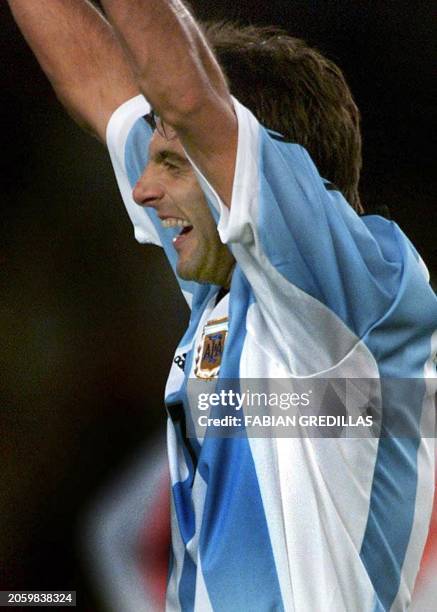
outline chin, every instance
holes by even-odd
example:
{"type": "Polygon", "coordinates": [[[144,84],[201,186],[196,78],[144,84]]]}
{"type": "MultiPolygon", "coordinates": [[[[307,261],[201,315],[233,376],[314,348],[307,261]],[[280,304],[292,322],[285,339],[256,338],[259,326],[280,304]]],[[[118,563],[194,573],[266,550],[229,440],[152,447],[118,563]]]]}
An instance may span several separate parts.
{"type": "MultiPolygon", "coordinates": [[[[177,275],[183,280],[201,282],[199,271],[196,267],[192,265],[192,262],[186,263],[178,261],[176,268],[177,275]]],[[[202,282],[207,282],[206,280],[202,282]]]]}
{"type": "Polygon", "coordinates": [[[177,273],[180,278],[187,281],[193,281],[202,284],[217,284],[217,281],[213,277],[215,276],[208,273],[198,267],[193,266],[193,262],[188,263],[190,264],[185,265],[179,262],[177,265],[176,270],[177,273]]]}
{"type": "Polygon", "coordinates": [[[179,277],[184,280],[197,282],[203,284],[212,284],[220,286],[226,286],[229,282],[230,274],[235,262],[235,261],[231,256],[229,259],[229,264],[227,261],[225,266],[222,261],[218,261],[214,269],[205,265],[205,262],[196,262],[192,256],[191,258],[185,259],[179,258],[176,268],[176,271],[179,277]]]}
{"type": "Polygon", "coordinates": [[[186,281],[191,281],[196,282],[202,284],[216,284],[215,281],[211,280],[210,278],[205,278],[201,275],[193,272],[189,272],[184,270],[179,271],[179,268],[177,268],[177,275],[182,279],[186,281]]]}

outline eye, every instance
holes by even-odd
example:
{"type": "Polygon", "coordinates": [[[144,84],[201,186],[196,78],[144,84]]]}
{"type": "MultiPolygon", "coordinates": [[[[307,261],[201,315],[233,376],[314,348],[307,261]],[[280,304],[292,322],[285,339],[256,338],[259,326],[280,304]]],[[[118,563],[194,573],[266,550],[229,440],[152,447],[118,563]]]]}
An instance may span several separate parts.
{"type": "Polygon", "coordinates": [[[179,166],[175,163],[166,159],[162,161],[162,163],[165,168],[171,171],[179,171],[179,166]]]}

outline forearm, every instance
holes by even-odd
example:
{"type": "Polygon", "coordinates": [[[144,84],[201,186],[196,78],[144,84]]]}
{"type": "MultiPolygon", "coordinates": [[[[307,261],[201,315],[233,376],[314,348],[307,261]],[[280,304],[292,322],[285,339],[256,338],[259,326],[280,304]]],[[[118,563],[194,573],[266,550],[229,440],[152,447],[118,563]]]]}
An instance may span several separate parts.
{"type": "Polygon", "coordinates": [[[131,62],[137,81],[147,98],[166,120],[175,125],[181,118],[197,111],[206,94],[212,96],[228,96],[225,80],[197,25],[180,0],[103,0],[102,4],[120,39],[131,62]]]}
{"type": "Polygon", "coordinates": [[[102,5],[118,36],[132,65],[139,87],[151,104],[164,120],[175,128],[182,143],[191,158],[202,171],[226,203],[230,202],[237,144],[237,123],[226,81],[221,70],[195,21],[179,0],[102,0],[102,5]]]}
{"type": "Polygon", "coordinates": [[[86,0],[8,0],[15,19],[23,34],[53,86],[58,96],[69,111],[79,123],[90,129],[103,138],[106,124],[112,111],[123,101],[138,92],[129,66],[109,24],[95,8],[86,0]]]}

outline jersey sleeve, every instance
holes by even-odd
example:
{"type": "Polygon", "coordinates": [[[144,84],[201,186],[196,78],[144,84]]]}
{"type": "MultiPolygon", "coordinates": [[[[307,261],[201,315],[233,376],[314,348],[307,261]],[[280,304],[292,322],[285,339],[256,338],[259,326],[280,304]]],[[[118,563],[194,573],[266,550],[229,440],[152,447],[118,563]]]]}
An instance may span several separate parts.
{"type": "Polygon", "coordinates": [[[142,119],[150,110],[149,104],[142,95],[138,95],[118,107],[109,120],[106,133],[107,146],[121,195],[127,211],[134,228],[135,239],[141,243],[150,243],[161,246],[160,238],[147,211],[136,204],[132,197],[132,184],[136,182],[147,162],[147,150],[152,131],[142,119]]]}
{"type": "Polygon", "coordinates": [[[150,111],[150,105],[141,94],[127,101],[115,110],[108,123],[106,133],[107,146],[121,195],[127,211],[134,228],[134,234],[137,241],[141,243],[149,243],[163,247],[164,251],[187,303],[191,307],[195,293],[197,301],[199,291],[196,283],[180,279],[176,274],[177,254],[173,246],[172,241],[179,229],[163,229],[155,210],[137,205],[132,196],[132,190],[143,172],[147,164],[149,143],[153,132],[145,119],[146,114],[150,111]]]}
{"type": "Polygon", "coordinates": [[[230,209],[225,206],[213,188],[197,169],[198,177],[210,206],[218,218],[218,230],[222,241],[230,247],[253,291],[257,305],[259,329],[263,326],[276,345],[282,347],[282,360],[294,374],[309,374],[330,368],[343,359],[389,309],[396,297],[402,274],[401,256],[396,244],[395,224],[381,219],[377,236],[355,212],[336,188],[321,177],[306,150],[301,146],[287,142],[279,135],[263,128],[247,108],[234,101],[239,133],[236,165],[230,209]]]}

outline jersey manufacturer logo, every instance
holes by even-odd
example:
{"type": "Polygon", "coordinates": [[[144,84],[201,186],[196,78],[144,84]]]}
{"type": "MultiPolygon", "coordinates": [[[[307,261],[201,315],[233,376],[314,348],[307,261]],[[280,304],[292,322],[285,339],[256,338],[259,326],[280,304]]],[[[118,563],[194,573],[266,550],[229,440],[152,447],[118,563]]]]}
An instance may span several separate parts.
{"type": "Polygon", "coordinates": [[[183,354],[175,356],[173,362],[183,371],[184,371],[187,353],[183,353],[183,354]]]}
{"type": "Polygon", "coordinates": [[[198,347],[197,352],[194,372],[197,378],[206,379],[216,378],[220,370],[224,347],[228,332],[228,317],[224,318],[208,321],[203,330],[201,342],[198,347]]]}

